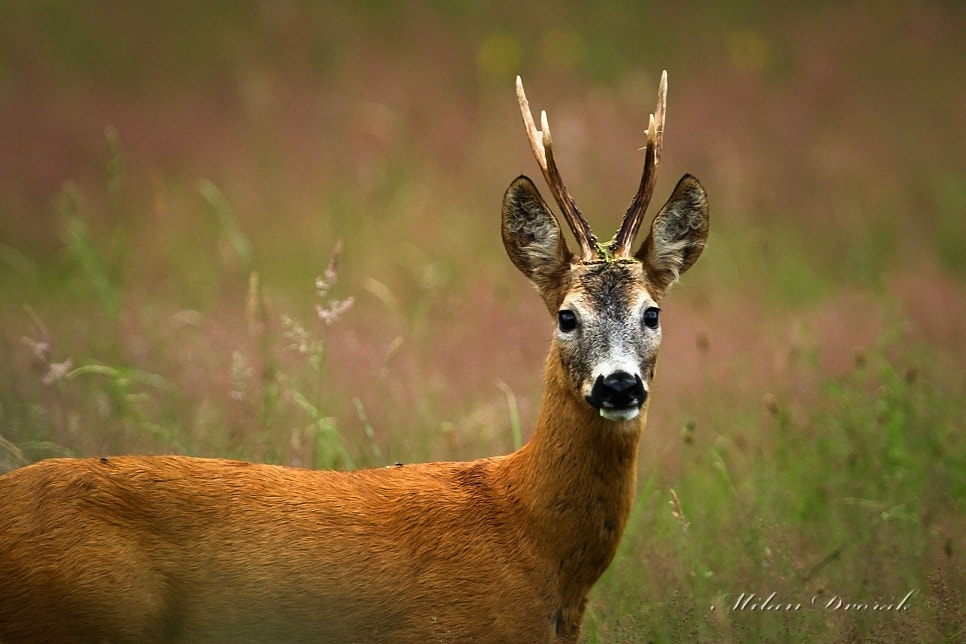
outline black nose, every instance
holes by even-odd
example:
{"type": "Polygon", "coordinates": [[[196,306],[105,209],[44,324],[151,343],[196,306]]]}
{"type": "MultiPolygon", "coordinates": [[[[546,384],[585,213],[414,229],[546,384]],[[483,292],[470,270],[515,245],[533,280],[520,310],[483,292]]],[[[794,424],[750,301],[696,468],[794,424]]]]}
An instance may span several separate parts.
{"type": "Polygon", "coordinates": [[[597,409],[605,408],[610,409],[624,409],[640,407],[644,404],[647,394],[640,376],[621,371],[617,371],[605,377],[601,375],[596,380],[590,396],[586,397],[588,402],[597,409]]]}

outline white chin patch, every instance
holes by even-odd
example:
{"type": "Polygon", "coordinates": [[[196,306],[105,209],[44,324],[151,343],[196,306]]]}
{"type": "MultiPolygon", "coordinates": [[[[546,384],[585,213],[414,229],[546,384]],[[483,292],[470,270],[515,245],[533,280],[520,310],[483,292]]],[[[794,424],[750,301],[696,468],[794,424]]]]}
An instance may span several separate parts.
{"type": "Polygon", "coordinates": [[[599,411],[600,416],[608,420],[615,421],[624,421],[631,420],[638,416],[641,408],[635,407],[620,409],[610,409],[602,407],[599,411]]]}

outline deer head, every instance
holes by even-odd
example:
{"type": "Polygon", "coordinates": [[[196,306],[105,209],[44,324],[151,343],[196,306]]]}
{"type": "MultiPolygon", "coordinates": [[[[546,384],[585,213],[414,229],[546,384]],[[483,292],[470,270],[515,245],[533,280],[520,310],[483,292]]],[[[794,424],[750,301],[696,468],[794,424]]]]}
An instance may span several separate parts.
{"type": "Polygon", "coordinates": [[[689,174],[682,177],[666,203],[654,218],[648,236],[635,253],[631,250],[653,192],[663,137],[667,80],[666,71],[662,76],[655,113],[651,115],[646,137],[644,169],[639,187],[613,240],[600,244],[565,187],[555,162],[547,114],[541,112],[541,130],[536,129],[521,80],[517,77],[517,95],[531,147],[551,191],[577,243],[577,252],[570,251],[556,220],[531,179],[522,175],[512,182],[503,198],[502,235],[509,258],[537,288],[557,325],[549,360],[556,360],[570,390],[585,405],[607,420],[624,421],[636,418],[646,402],[661,339],[660,303],[671,285],[697,260],[707,240],[709,216],[706,194],[698,180],[689,174]]]}

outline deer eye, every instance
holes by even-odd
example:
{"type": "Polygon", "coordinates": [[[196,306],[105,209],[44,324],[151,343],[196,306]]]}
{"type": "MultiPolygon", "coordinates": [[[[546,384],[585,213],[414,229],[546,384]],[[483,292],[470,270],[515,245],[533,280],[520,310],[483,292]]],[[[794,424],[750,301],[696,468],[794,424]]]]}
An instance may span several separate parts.
{"type": "Polygon", "coordinates": [[[659,309],[655,307],[649,307],[644,311],[643,318],[643,322],[645,326],[651,329],[657,328],[659,323],[659,309]]]}
{"type": "Polygon", "coordinates": [[[573,311],[567,310],[560,310],[558,314],[558,327],[561,332],[567,333],[576,329],[578,325],[577,316],[573,311]]]}

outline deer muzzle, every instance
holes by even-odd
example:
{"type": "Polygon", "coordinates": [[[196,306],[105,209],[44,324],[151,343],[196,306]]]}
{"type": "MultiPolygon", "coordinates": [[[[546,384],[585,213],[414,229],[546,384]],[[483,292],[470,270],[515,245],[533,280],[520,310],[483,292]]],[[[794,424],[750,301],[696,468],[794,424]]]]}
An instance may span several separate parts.
{"type": "Polygon", "coordinates": [[[630,420],[637,416],[647,397],[647,391],[641,378],[638,374],[631,374],[625,371],[616,371],[606,376],[598,375],[590,394],[586,399],[589,404],[598,410],[601,416],[609,420],[630,420]]]}

